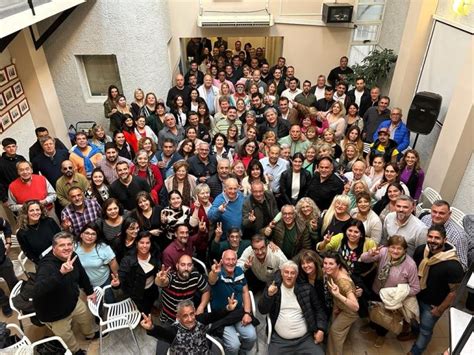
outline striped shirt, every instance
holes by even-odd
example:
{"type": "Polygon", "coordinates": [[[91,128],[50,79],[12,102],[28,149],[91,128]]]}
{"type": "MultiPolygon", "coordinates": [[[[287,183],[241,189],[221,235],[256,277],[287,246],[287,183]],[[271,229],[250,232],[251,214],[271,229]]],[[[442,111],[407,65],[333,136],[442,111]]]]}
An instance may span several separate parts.
{"type": "Polygon", "coordinates": [[[176,321],[177,307],[178,303],[185,300],[192,300],[198,291],[203,293],[209,290],[209,286],[205,277],[196,270],[191,272],[189,278],[186,280],[179,278],[176,272],[170,273],[168,276],[169,283],[167,287],[162,289],[162,310],[160,316],[160,322],[170,324],[176,321]]]}

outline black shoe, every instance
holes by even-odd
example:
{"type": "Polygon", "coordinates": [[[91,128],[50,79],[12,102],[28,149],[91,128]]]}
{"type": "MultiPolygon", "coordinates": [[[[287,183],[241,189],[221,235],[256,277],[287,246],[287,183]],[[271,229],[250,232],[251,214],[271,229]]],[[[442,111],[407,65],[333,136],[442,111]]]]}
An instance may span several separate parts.
{"type": "MultiPolygon", "coordinates": [[[[96,331],[92,337],[86,337],[86,340],[93,341],[91,340],[99,339],[100,337],[100,332],[98,331],[96,331]]],[[[102,334],[102,338],[108,337],[109,333],[104,333],[106,334],[102,334]]]]}
{"type": "Polygon", "coordinates": [[[12,316],[13,312],[9,305],[7,304],[3,306],[2,307],[2,312],[4,315],[4,316],[8,318],[12,316]]]}
{"type": "Polygon", "coordinates": [[[86,355],[87,353],[85,350],[81,349],[80,349],[73,354],[75,355],[86,355]]]}

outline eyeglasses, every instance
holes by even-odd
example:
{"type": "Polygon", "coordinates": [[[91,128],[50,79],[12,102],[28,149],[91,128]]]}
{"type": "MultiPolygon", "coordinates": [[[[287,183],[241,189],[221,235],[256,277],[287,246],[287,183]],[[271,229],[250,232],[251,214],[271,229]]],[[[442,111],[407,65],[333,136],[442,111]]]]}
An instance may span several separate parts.
{"type": "Polygon", "coordinates": [[[69,167],[63,167],[62,170],[73,170],[73,167],[71,166],[67,166],[69,167]]]}

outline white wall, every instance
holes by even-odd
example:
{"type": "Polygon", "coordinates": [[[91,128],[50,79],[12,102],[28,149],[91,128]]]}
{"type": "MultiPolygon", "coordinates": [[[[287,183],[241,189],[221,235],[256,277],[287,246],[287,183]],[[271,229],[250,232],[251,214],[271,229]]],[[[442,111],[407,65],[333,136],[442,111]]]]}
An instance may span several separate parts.
{"type": "MultiPolygon", "coordinates": [[[[116,54],[124,94],[130,102],[133,98],[133,91],[140,86],[145,92],[153,91],[159,97],[166,97],[171,81],[171,74],[168,47],[170,35],[167,1],[150,1],[144,0],[130,1],[92,0],[78,7],[44,45],[45,52],[67,125],[82,120],[93,120],[109,127],[103,113],[103,98],[86,101],[75,55],[116,54]]],[[[49,23],[44,22],[38,26],[41,33],[49,23]]]]}
{"type": "Polygon", "coordinates": [[[474,186],[474,154],[471,154],[471,157],[467,166],[466,167],[465,172],[460,184],[457,192],[453,201],[453,206],[461,209],[464,213],[469,214],[474,214],[474,202],[473,198],[474,186]]]}
{"type": "MultiPolygon", "coordinates": [[[[18,149],[18,154],[25,156],[28,160],[28,151],[30,146],[35,142],[36,138],[34,132],[35,127],[31,113],[31,110],[22,117],[17,121],[12,124],[7,130],[0,135],[0,142],[5,138],[9,137],[13,138],[17,141],[18,149]]],[[[11,57],[10,52],[6,48],[0,55],[0,68],[4,67],[11,64],[11,57]]],[[[17,66],[17,73],[21,81],[22,79],[22,73],[17,66]]],[[[25,96],[28,98],[28,93],[24,87],[25,96]]]]}

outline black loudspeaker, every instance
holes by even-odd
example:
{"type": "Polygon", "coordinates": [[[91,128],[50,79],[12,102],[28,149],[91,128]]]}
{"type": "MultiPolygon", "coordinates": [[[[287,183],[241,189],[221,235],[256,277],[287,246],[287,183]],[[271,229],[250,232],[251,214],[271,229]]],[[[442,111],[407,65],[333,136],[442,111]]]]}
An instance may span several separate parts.
{"type": "Polygon", "coordinates": [[[440,111],[442,101],[442,97],[436,93],[426,92],[418,92],[413,99],[409,111],[407,118],[407,126],[410,131],[414,133],[426,135],[431,132],[435,124],[440,111]]]}

